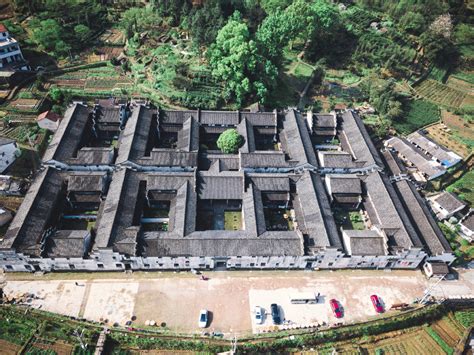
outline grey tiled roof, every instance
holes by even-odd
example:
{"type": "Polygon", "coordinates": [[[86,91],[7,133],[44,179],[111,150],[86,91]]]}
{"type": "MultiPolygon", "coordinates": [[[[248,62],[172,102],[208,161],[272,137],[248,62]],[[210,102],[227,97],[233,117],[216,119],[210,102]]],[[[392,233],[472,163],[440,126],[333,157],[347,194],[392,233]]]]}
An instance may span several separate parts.
{"type": "Polygon", "coordinates": [[[374,224],[385,231],[389,235],[389,239],[393,239],[391,246],[395,246],[407,249],[422,244],[408,219],[404,210],[393,188],[388,181],[383,181],[386,179],[378,172],[374,172],[365,177],[365,187],[368,195],[368,199],[364,204],[371,220],[374,224]]]}
{"type": "Polygon", "coordinates": [[[321,166],[327,168],[346,168],[348,169],[356,167],[351,154],[346,152],[334,151],[329,151],[325,152],[321,151],[317,153],[321,166]]]}
{"type": "Polygon", "coordinates": [[[145,154],[153,115],[157,113],[156,110],[151,109],[141,105],[132,109],[132,113],[128,120],[124,130],[122,132],[121,136],[118,156],[115,164],[120,164],[129,161],[134,161],[143,158],[145,154]]]}
{"type": "Polygon", "coordinates": [[[453,152],[448,150],[442,146],[434,142],[419,131],[416,131],[407,136],[407,140],[412,143],[416,145],[438,160],[444,165],[451,166],[462,160],[462,158],[453,152]]]}
{"type": "Polygon", "coordinates": [[[198,111],[190,111],[182,110],[184,111],[164,110],[160,110],[160,121],[161,119],[164,123],[173,124],[182,124],[186,121],[191,117],[195,119],[196,120],[198,120],[198,111]]]}
{"type": "Polygon", "coordinates": [[[85,106],[81,104],[75,104],[68,108],[46,151],[42,160],[46,162],[51,160],[62,161],[72,158],[78,148],[82,138],[85,126],[89,117],[89,109],[85,106]]]}
{"type": "Polygon", "coordinates": [[[467,228],[472,231],[474,231],[474,213],[471,213],[468,217],[461,221],[461,224],[467,228]]]}
{"type": "Polygon", "coordinates": [[[246,153],[240,153],[241,166],[244,168],[248,167],[251,168],[282,168],[289,167],[288,163],[286,162],[284,153],[280,152],[262,152],[246,153]]]}
{"type": "Polygon", "coordinates": [[[392,175],[396,175],[405,174],[407,170],[399,160],[395,153],[387,149],[382,152],[382,155],[386,164],[388,167],[391,174],[392,175]]]}
{"type": "Polygon", "coordinates": [[[260,191],[286,191],[284,192],[290,191],[290,181],[289,177],[285,176],[281,176],[280,174],[249,174],[249,177],[251,180],[260,191]]]}
{"type": "Polygon", "coordinates": [[[404,208],[408,213],[412,223],[424,243],[423,243],[428,252],[432,255],[438,255],[447,252],[451,252],[450,246],[431,214],[423,199],[418,192],[412,183],[406,180],[401,180],[395,183],[395,186],[404,208]]]}
{"type": "Polygon", "coordinates": [[[211,174],[204,172],[199,172],[197,181],[198,183],[197,192],[200,199],[209,199],[232,200],[241,200],[244,189],[244,178],[243,173],[237,172],[223,172],[219,174],[211,174]]]}
{"type": "Polygon", "coordinates": [[[319,176],[309,172],[305,171],[300,179],[296,183],[298,197],[300,205],[301,217],[298,221],[304,231],[303,233],[307,234],[311,240],[311,246],[317,248],[322,248],[332,246],[340,247],[341,243],[335,223],[332,217],[332,212],[322,183],[319,176]]]}
{"type": "Polygon", "coordinates": [[[48,257],[83,257],[87,253],[85,240],[87,236],[90,236],[90,233],[86,230],[60,230],[55,235],[48,238],[46,246],[46,253],[48,257]]]}
{"type": "Polygon", "coordinates": [[[240,112],[240,115],[241,119],[246,119],[251,125],[256,126],[265,126],[272,127],[272,126],[276,127],[277,123],[277,117],[276,112],[240,112]]]}
{"type": "Polygon", "coordinates": [[[317,167],[317,162],[314,150],[305,121],[295,109],[290,109],[285,113],[283,121],[283,134],[280,135],[285,152],[290,156],[290,159],[298,165],[310,164],[317,167]]]}
{"type": "Polygon", "coordinates": [[[38,175],[31,186],[7,231],[1,244],[1,248],[10,248],[14,247],[20,252],[24,252],[38,257],[40,252],[39,247],[40,238],[53,211],[54,205],[63,181],[60,172],[48,167],[38,175]]]}
{"type": "Polygon", "coordinates": [[[361,167],[365,167],[374,165],[383,166],[381,159],[360,117],[354,111],[347,111],[342,114],[342,122],[341,126],[342,130],[341,134],[339,135],[341,143],[346,151],[352,154],[361,167]]]}
{"type": "Polygon", "coordinates": [[[145,233],[144,243],[146,256],[253,256],[266,256],[303,255],[302,241],[297,234],[290,232],[280,232],[266,233],[256,238],[250,238],[239,232],[225,231],[207,231],[194,233],[184,238],[171,237],[164,235],[160,235],[153,233],[145,233]]]}
{"type": "Polygon", "coordinates": [[[314,127],[317,128],[336,128],[337,124],[336,116],[332,114],[329,114],[317,113],[315,114],[314,115],[315,119],[314,120],[314,127]]]}
{"type": "Polygon", "coordinates": [[[350,254],[355,256],[382,255],[386,255],[386,248],[384,238],[375,231],[371,230],[343,230],[343,234],[347,235],[346,243],[350,243],[345,247],[350,250],[350,254]]]}
{"type": "Polygon", "coordinates": [[[169,167],[173,166],[184,167],[196,167],[198,162],[198,152],[183,152],[174,150],[166,149],[161,149],[155,148],[150,152],[150,156],[141,158],[135,160],[138,164],[148,166],[162,166],[169,167]]]}
{"type": "Polygon", "coordinates": [[[433,179],[445,173],[447,171],[441,165],[431,160],[418,150],[413,145],[401,138],[397,137],[393,137],[387,140],[385,144],[393,148],[401,155],[407,160],[413,164],[416,168],[428,177],[428,179],[433,179]]]}
{"type": "Polygon", "coordinates": [[[349,174],[328,174],[325,178],[329,180],[328,183],[330,187],[330,192],[334,194],[362,194],[361,181],[357,175],[349,174]]]}
{"type": "Polygon", "coordinates": [[[75,172],[71,173],[68,179],[68,191],[103,191],[104,189],[105,178],[108,174],[105,172],[75,172]]]}
{"type": "Polygon", "coordinates": [[[75,165],[109,165],[113,164],[114,156],[114,147],[83,147],[77,151],[77,157],[65,160],[68,164],[75,165]]]}
{"type": "Polygon", "coordinates": [[[458,210],[463,208],[468,205],[467,204],[459,199],[455,194],[448,192],[443,192],[434,198],[434,201],[444,208],[448,213],[453,213],[458,210]]]}
{"type": "Polygon", "coordinates": [[[207,111],[201,110],[199,116],[199,122],[204,125],[217,125],[236,126],[240,123],[239,116],[239,111],[207,111]]]}

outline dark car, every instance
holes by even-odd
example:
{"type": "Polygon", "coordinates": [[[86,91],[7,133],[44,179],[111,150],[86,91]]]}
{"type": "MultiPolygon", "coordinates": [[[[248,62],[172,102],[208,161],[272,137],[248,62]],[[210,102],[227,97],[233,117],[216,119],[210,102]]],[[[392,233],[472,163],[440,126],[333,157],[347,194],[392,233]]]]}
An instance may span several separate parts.
{"type": "Polygon", "coordinates": [[[377,313],[382,313],[384,312],[384,308],[381,302],[379,297],[376,295],[371,295],[370,298],[375,309],[377,313]]]}
{"type": "Polygon", "coordinates": [[[334,299],[331,299],[330,301],[330,305],[334,315],[336,318],[340,318],[343,316],[342,311],[341,309],[338,301],[334,299]]]}
{"type": "Polygon", "coordinates": [[[271,310],[272,320],[274,324],[280,324],[281,322],[280,314],[279,309],[277,304],[271,304],[271,310]]]}

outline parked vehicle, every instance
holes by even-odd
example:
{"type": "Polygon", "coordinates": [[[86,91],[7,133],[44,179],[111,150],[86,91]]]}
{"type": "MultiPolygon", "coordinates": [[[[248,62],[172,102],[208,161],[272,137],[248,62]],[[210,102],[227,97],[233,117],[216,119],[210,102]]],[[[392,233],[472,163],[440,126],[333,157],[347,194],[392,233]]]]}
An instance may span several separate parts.
{"type": "Polygon", "coordinates": [[[206,328],[208,324],[208,311],[204,309],[203,308],[200,312],[199,319],[199,327],[202,328],[206,328]]]}
{"type": "Polygon", "coordinates": [[[371,295],[370,298],[375,309],[377,313],[382,313],[384,312],[384,308],[379,297],[376,295],[371,295]]]}
{"type": "Polygon", "coordinates": [[[343,315],[342,310],[338,301],[334,299],[331,299],[329,302],[334,315],[337,318],[342,318],[343,315]]]}
{"type": "Polygon", "coordinates": [[[280,324],[281,322],[280,314],[279,309],[277,304],[271,304],[271,311],[273,324],[280,324]]]}
{"type": "Polygon", "coordinates": [[[264,311],[263,310],[260,306],[256,306],[254,310],[255,323],[258,324],[262,324],[264,319],[263,320],[264,315],[264,311]]]}

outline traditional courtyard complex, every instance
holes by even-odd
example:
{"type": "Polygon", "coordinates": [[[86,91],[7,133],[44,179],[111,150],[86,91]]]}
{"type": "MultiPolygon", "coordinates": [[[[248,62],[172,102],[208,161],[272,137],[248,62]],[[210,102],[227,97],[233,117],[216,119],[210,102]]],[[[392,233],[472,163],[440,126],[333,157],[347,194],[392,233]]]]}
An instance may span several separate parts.
{"type": "Polygon", "coordinates": [[[68,108],[44,155],[41,168],[0,245],[0,265],[5,271],[103,270],[275,269],[417,268],[426,260],[450,263],[455,259],[450,247],[412,181],[396,171],[402,164],[394,150],[376,148],[357,113],[351,110],[322,114],[289,109],[277,112],[225,111],[169,111],[146,103],[99,100],[93,107],[76,101],[68,108]],[[225,154],[218,149],[216,143],[220,133],[233,128],[244,138],[237,154],[225,154]]]}

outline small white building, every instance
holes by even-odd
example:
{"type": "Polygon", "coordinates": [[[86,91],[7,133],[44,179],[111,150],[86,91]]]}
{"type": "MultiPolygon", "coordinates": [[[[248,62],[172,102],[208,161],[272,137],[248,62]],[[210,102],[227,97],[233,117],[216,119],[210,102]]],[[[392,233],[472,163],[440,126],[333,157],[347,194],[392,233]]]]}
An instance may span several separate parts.
{"type": "Polygon", "coordinates": [[[459,224],[460,228],[460,234],[462,237],[470,242],[474,242],[474,211],[473,211],[461,220],[459,224]]]}
{"type": "Polygon", "coordinates": [[[440,278],[445,276],[449,274],[449,268],[447,264],[443,262],[426,261],[423,266],[423,269],[425,273],[428,278],[434,277],[438,277],[440,278]]]}
{"type": "Polygon", "coordinates": [[[37,117],[37,123],[40,128],[49,130],[55,132],[57,129],[59,125],[62,118],[60,115],[54,112],[50,111],[46,111],[42,113],[37,117]]]}
{"type": "Polygon", "coordinates": [[[0,23],[0,70],[10,69],[23,70],[28,70],[29,68],[24,58],[19,45],[15,39],[11,37],[8,30],[5,25],[0,23]]]}
{"type": "Polygon", "coordinates": [[[15,140],[3,137],[0,137],[0,173],[2,173],[15,161],[19,154],[19,150],[15,140]]]}
{"type": "Polygon", "coordinates": [[[455,214],[460,211],[464,209],[467,205],[467,204],[459,199],[455,194],[448,192],[443,192],[431,198],[430,197],[431,206],[436,215],[439,220],[444,220],[448,219],[455,214]]]}

